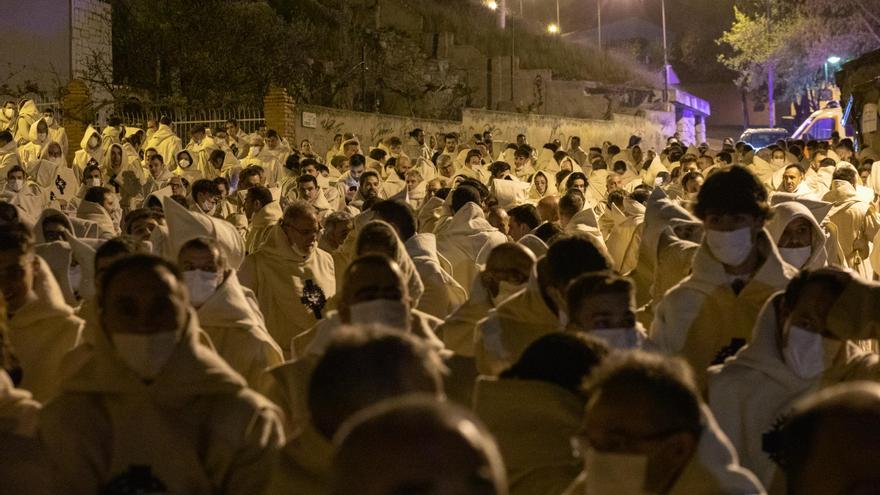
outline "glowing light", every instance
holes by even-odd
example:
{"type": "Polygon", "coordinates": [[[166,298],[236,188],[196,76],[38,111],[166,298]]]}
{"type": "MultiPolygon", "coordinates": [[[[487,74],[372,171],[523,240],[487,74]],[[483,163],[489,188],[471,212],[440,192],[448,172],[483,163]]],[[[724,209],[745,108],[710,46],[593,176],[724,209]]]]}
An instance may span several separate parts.
{"type": "Polygon", "coordinates": [[[832,64],[836,64],[840,62],[841,61],[841,57],[837,56],[831,56],[829,57],[828,57],[827,61],[832,64]]]}
{"type": "Polygon", "coordinates": [[[557,24],[553,23],[553,24],[548,25],[547,30],[550,34],[557,34],[559,31],[559,27],[557,24]]]}
{"type": "Polygon", "coordinates": [[[489,0],[484,4],[491,10],[497,10],[498,6],[498,3],[494,0],[489,0]]]}

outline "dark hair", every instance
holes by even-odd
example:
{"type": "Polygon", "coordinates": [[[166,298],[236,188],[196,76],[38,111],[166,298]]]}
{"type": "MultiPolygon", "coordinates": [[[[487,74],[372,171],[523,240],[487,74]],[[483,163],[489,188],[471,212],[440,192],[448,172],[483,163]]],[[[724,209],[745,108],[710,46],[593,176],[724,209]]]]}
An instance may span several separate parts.
{"type": "Polygon", "coordinates": [[[146,219],[153,219],[159,222],[164,219],[164,215],[161,210],[157,210],[153,208],[138,208],[140,209],[131,210],[125,217],[123,223],[123,234],[131,234],[130,229],[135,222],[146,219]]]}
{"type": "Polygon", "coordinates": [[[547,244],[548,244],[555,238],[559,236],[563,233],[563,229],[556,223],[552,222],[546,222],[536,227],[534,235],[537,237],[547,244]]]}
{"type": "Polygon", "coordinates": [[[158,152],[156,153],[150,157],[149,161],[158,160],[160,164],[164,164],[164,160],[163,156],[159,153],[158,152]]]}
{"type": "Polygon", "coordinates": [[[694,208],[695,215],[704,222],[709,212],[717,212],[733,214],[746,214],[763,219],[767,219],[769,215],[768,195],[766,189],[760,181],[751,171],[739,165],[734,165],[729,168],[723,169],[711,175],[704,183],[698,195],[697,202],[694,208]]]}
{"type": "Polygon", "coordinates": [[[819,167],[832,167],[836,166],[836,161],[832,158],[823,158],[819,163],[819,167]]]}
{"type": "Polygon", "coordinates": [[[682,187],[685,188],[689,182],[693,181],[702,176],[701,172],[691,171],[684,175],[681,180],[682,187]]]}
{"type": "Polygon", "coordinates": [[[209,161],[215,162],[219,161],[222,165],[225,160],[226,152],[220,149],[214,149],[209,156],[209,161]]]}
{"type": "Polygon", "coordinates": [[[454,213],[457,212],[468,203],[471,202],[478,205],[481,203],[481,199],[479,191],[469,185],[460,184],[452,193],[452,199],[451,208],[454,213]]]}
{"type": "Polygon", "coordinates": [[[102,205],[106,198],[106,195],[114,192],[111,189],[103,186],[97,186],[93,187],[90,187],[86,192],[82,200],[88,201],[102,205]]]}
{"type": "Polygon", "coordinates": [[[27,174],[22,166],[18,165],[10,166],[6,174],[6,177],[9,178],[13,173],[20,172],[26,176],[27,178],[27,174]]]}
{"type": "Polygon", "coordinates": [[[582,393],[583,382],[610,352],[607,344],[596,338],[580,332],[570,333],[555,332],[543,336],[529,345],[516,363],[500,374],[500,379],[516,379],[541,381],[556,385],[576,394],[582,393]]]}
{"type": "Polygon", "coordinates": [[[2,141],[8,144],[8,143],[13,141],[13,137],[12,133],[8,130],[2,130],[4,131],[0,131],[0,141],[2,141]]]}
{"type": "Polygon", "coordinates": [[[572,188],[575,180],[582,179],[587,187],[589,183],[588,179],[584,173],[580,172],[574,172],[570,174],[566,180],[566,189],[572,188]]]}
{"type": "Polygon", "coordinates": [[[115,257],[122,255],[132,255],[138,253],[139,247],[138,243],[133,238],[126,236],[120,236],[109,240],[100,245],[96,250],[94,257],[94,263],[93,268],[97,267],[98,260],[115,257]]]}
{"type": "Polygon", "coordinates": [[[800,173],[801,175],[805,175],[805,171],[803,167],[799,164],[790,164],[785,167],[784,172],[788,170],[789,169],[793,168],[797,169],[800,173]]]}
{"type": "Polygon", "coordinates": [[[373,205],[371,209],[378,218],[387,222],[393,226],[397,231],[401,240],[406,241],[416,234],[416,218],[410,206],[402,201],[396,200],[384,200],[373,205]]]}
{"type": "Polygon", "coordinates": [[[364,225],[357,234],[355,249],[356,256],[367,254],[366,249],[372,247],[377,247],[380,253],[387,256],[391,259],[395,259],[399,253],[398,244],[398,236],[393,226],[381,220],[373,220],[364,225]]]}
{"type": "Polygon", "coordinates": [[[207,127],[203,124],[196,124],[191,127],[190,132],[191,135],[194,134],[201,132],[204,133],[207,127]]]}
{"type": "Polygon", "coordinates": [[[381,182],[381,178],[377,172],[373,170],[365,170],[361,175],[359,179],[359,188],[362,188],[366,183],[366,179],[370,177],[374,177],[381,182]]]}
{"type": "Polygon", "coordinates": [[[578,235],[566,235],[558,238],[550,244],[546,256],[548,264],[548,284],[563,291],[572,280],[583,274],[603,271],[611,269],[611,263],[603,252],[590,240],[586,236],[578,235]]]}
{"type": "Polygon", "coordinates": [[[507,213],[511,219],[515,219],[518,223],[526,225],[531,230],[539,226],[541,223],[540,217],[535,206],[530,204],[522,204],[510,209],[507,213]]]}
{"type": "Polygon", "coordinates": [[[370,158],[377,161],[380,161],[387,156],[387,152],[384,150],[380,148],[375,148],[371,150],[370,149],[369,156],[370,158]]]}
{"type": "Polygon", "coordinates": [[[217,263],[221,268],[225,268],[227,264],[227,259],[225,254],[219,243],[213,238],[204,236],[200,236],[189,240],[182,245],[178,251],[177,255],[179,255],[186,250],[192,250],[217,251],[217,263]]]}
{"type": "Polygon", "coordinates": [[[277,138],[279,137],[278,132],[274,129],[268,129],[266,133],[266,137],[268,138],[272,137],[277,138]]]}
{"type": "Polygon", "coordinates": [[[267,188],[263,186],[255,186],[247,189],[246,201],[259,201],[263,207],[267,205],[273,201],[273,197],[271,191],[267,188]]]}
{"type": "Polygon", "coordinates": [[[257,165],[252,165],[245,168],[240,172],[239,177],[239,182],[242,183],[247,179],[254,176],[264,177],[264,170],[261,166],[257,165]]]}
{"type": "Polygon", "coordinates": [[[582,192],[577,189],[569,189],[559,200],[558,208],[560,214],[570,218],[582,210],[583,210],[585,202],[585,198],[582,192]]]}
{"type": "Polygon", "coordinates": [[[725,163],[725,164],[729,165],[733,162],[732,156],[729,152],[723,151],[716,155],[718,159],[725,163]]]}
{"type": "Polygon", "coordinates": [[[832,178],[834,180],[842,180],[851,183],[855,185],[858,176],[858,172],[852,168],[848,167],[841,167],[836,169],[833,173],[832,178]]]}
{"type": "Polygon", "coordinates": [[[311,182],[312,184],[313,182],[317,188],[317,179],[313,176],[309,174],[304,174],[299,176],[296,180],[297,184],[300,185],[311,182]]]}
{"type": "Polygon", "coordinates": [[[839,296],[846,289],[846,284],[842,282],[834,275],[825,273],[808,270],[802,270],[789,282],[784,294],[783,301],[786,307],[793,309],[796,305],[804,291],[809,285],[819,285],[833,297],[839,296]]]}
{"type": "Polygon", "coordinates": [[[489,168],[490,173],[494,176],[504,172],[508,172],[511,170],[511,166],[507,163],[503,161],[496,161],[491,164],[489,168]]]}
{"type": "Polygon", "coordinates": [[[525,146],[517,147],[514,145],[514,149],[516,150],[514,154],[515,157],[528,158],[530,158],[531,154],[531,153],[530,149],[526,149],[526,147],[525,146]]]}
{"type": "Polygon", "coordinates": [[[358,154],[353,154],[349,159],[349,167],[355,167],[367,164],[364,155],[358,154]]]}
{"type": "Polygon", "coordinates": [[[576,308],[580,306],[586,297],[595,295],[624,293],[630,295],[634,295],[635,286],[631,279],[618,276],[612,273],[600,272],[598,273],[587,273],[580,276],[573,280],[568,286],[566,293],[566,300],[569,308],[576,308]]]}
{"type": "Polygon", "coordinates": [[[439,379],[442,367],[432,350],[419,340],[409,335],[379,328],[354,328],[335,338],[318,361],[309,379],[307,401],[313,424],[318,432],[326,438],[331,438],[346,419],[368,406],[386,399],[416,392],[438,394],[441,390],[439,379]]]}
{"type": "Polygon", "coordinates": [[[216,183],[212,180],[208,179],[198,179],[192,184],[191,191],[191,195],[193,199],[196,199],[199,193],[203,193],[208,194],[214,196],[219,196],[220,192],[218,187],[216,183]]]}
{"type": "Polygon", "coordinates": [[[5,226],[0,230],[0,251],[15,251],[22,254],[33,252],[35,244],[34,236],[30,229],[22,223],[15,223],[5,226]]]}
{"type": "Polygon", "coordinates": [[[657,431],[674,432],[689,432],[699,437],[702,429],[700,396],[691,370],[688,364],[680,358],[659,355],[641,351],[631,351],[610,356],[592,375],[587,391],[592,396],[598,396],[622,399],[637,394],[647,399],[650,410],[645,412],[652,417],[657,431]]]}
{"type": "Polygon", "coordinates": [[[102,275],[100,281],[100,292],[98,296],[98,301],[99,307],[104,308],[106,303],[106,298],[108,294],[106,289],[114,278],[130,271],[143,271],[154,270],[162,268],[166,269],[178,282],[182,282],[182,274],[175,264],[157,256],[145,254],[132,254],[116,261],[111,264],[102,275]]]}

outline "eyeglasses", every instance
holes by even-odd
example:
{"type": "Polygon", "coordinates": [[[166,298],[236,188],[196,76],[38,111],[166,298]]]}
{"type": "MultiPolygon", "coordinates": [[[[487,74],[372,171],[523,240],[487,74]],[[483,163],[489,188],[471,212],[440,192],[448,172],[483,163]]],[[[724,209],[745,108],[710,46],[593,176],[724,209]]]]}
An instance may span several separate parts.
{"type": "Polygon", "coordinates": [[[317,235],[323,232],[323,227],[319,225],[317,229],[300,229],[290,224],[282,223],[281,225],[283,229],[290,229],[292,230],[301,236],[306,237],[317,235]]]}

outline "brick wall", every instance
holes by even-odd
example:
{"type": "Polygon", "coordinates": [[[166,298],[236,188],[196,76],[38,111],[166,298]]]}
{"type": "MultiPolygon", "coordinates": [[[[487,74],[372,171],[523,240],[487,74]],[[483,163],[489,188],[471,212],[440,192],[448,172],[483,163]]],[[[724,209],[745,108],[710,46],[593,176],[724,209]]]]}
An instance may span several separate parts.
{"type": "Polygon", "coordinates": [[[267,128],[276,130],[280,136],[287,139],[295,149],[298,147],[294,143],[298,134],[296,131],[296,116],[293,99],[290,97],[285,89],[272,86],[264,98],[264,116],[267,128]]]}

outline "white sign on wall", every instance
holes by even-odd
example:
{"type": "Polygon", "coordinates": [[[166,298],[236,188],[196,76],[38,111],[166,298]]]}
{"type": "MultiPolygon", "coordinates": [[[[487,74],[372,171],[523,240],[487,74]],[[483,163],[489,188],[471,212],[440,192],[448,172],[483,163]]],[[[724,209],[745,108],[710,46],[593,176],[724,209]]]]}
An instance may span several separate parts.
{"type": "Polygon", "coordinates": [[[302,126],[306,128],[317,128],[317,117],[316,113],[310,112],[302,112],[302,126]]]}
{"type": "Polygon", "coordinates": [[[877,132],[878,116],[878,105],[873,103],[869,103],[864,106],[861,118],[861,129],[863,133],[877,132]]]}

